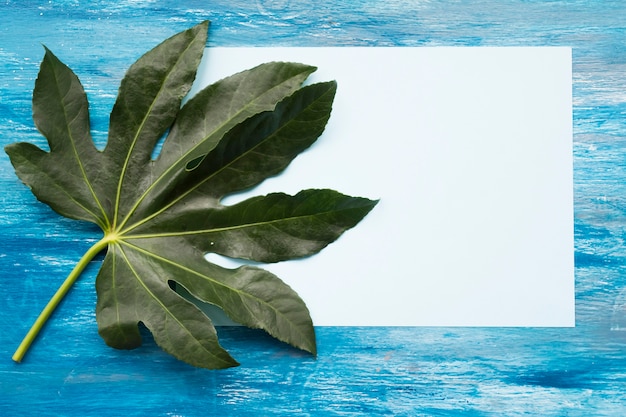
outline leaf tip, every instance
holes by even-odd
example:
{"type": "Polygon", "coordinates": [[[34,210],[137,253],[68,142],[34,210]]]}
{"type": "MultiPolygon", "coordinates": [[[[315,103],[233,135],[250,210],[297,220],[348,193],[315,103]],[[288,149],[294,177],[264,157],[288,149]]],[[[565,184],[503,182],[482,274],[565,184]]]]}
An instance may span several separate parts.
{"type": "Polygon", "coordinates": [[[56,58],[55,54],[44,44],[42,44],[42,46],[44,49],[44,60],[47,56],[48,58],[51,57],[56,58]]]}
{"type": "Polygon", "coordinates": [[[210,26],[210,22],[207,18],[207,20],[202,21],[193,28],[191,29],[194,30],[194,29],[201,32],[207,33],[210,26]]]}

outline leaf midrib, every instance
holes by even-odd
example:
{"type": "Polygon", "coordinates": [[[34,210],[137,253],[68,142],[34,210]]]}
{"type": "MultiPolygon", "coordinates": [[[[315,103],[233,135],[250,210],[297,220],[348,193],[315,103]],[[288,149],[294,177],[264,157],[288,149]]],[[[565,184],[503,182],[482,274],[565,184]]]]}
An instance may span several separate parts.
{"type": "Polygon", "coordinates": [[[60,90],[60,82],[56,69],[53,65],[52,69],[52,73],[55,81],[54,85],[61,102],[62,103],[63,115],[67,129],[67,133],[71,144],[73,154],[81,173],[82,178],[94,200],[96,204],[99,208],[103,216],[101,219],[94,213],[86,208],[72,197],[71,199],[73,200],[88,213],[97,219],[97,224],[104,229],[110,227],[110,222],[102,205],[86,173],[85,168],[77,150],[76,141],[74,137],[73,131],[70,127],[71,122],[67,112],[67,107],[65,99],[67,95],[60,90]],[[100,223],[104,219],[104,224],[100,223]]]}
{"type": "Polygon", "coordinates": [[[264,221],[253,222],[242,224],[216,228],[189,231],[157,233],[135,234],[130,234],[124,235],[124,239],[145,239],[169,237],[191,236],[200,234],[219,233],[261,226],[271,226],[277,223],[286,222],[302,219],[321,217],[328,214],[347,212],[348,211],[361,209],[362,207],[357,206],[334,210],[328,210],[305,215],[291,216],[264,221]]]}
{"type": "MultiPolygon", "coordinates": [[[[152,114],[153,109],[161,96],[166,84],[183,58],[194,43],[196,39],[194,38],[178,56],[178,58],[175,63],[167,73],[155,97],[140,124],[133,138],[124,162],[118,183],[113,224],[113,229],[119,229],[126,223],[125,219],[121,224],[119,228],[116,226],[118,220],[122,188],[130,160],[139,138],[143,132],[145,125],[152,114]]],[[[128,219],[131,213],[130,213],[125,217],[128,219]]]]}

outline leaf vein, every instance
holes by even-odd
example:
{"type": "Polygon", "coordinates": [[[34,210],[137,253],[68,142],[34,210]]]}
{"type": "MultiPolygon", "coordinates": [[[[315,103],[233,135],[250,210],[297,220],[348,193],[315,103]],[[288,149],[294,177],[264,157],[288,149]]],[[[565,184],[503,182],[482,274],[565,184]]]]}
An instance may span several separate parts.
{"type": "MultiPolygon", "coordinates": [[[[105,226],[109,226],[109,220],[103,207],[87,175],[86,170],[78,152],[76,142],[71,125],[79,116],[78,112],[73,119],[69,117],[67,110],[67,100],[69,93],[69,89],[64,93],[61,91],[59,86],[60,81],[57,72],[53,70],[53,75],[55,80],[54,84],[61,100],[62,104],[63,115],[66,124],[68,137],[69,137],[74,157],[80,170],[82,178],[94,200],[96,204],[100,209],[103,216],[105,226]]],[[[89,213],[97,219],[100,220],[93,212],[89,211],[89,213]]],[[[97,224],[101,225],[102,224],[99,220],[97,224]]]]}
{"type": "MultiPolygon", "coordinates": [[[[170,237],[190,236],[195,235],[226,232],[230,231],[262,226],[270,226],[275,227],[280,230],[276,225],[279,223],[288,222],[303,219],[313,219],[321,221],[318,217],[329,214],[338,213],[354,210],[356,208],[351,207],[343,209],[322,211],[311,214],[285,217],[264,221],[253,222],[229,226],[216,228],[185,231],[163,232],[148,233],[144,234],[125,235],[124,238],[128,240],[135,239],[144,239],[170,237]]],[[[330,224],[329,222],[325,222],[326,224],[330,224]]]]}
{"type": "MultiPolygon", "coordinates": [[[[182,60],[185,54],[192,46],[193,42],[190,42],[184,50],[180,54],[174,65],[173,64],[164,78],[159,90],[152,101],[145,115],[142,119],[132,140],[122,167],[118,183],[113,224],[113,228],[116,229],[119,213],[119,209],[123,184],[126,176],[126,172],[130,163],[131,157],[134,150],[147,122],[151,118],[155,105],[163,95],[168,80],[172,75],[174,73],[178,63],[182,60]]],[[[136,207],[135,205],[132,210],[126,215],[126,219],[129,219],[136,207]]],[[[123,227],[126,221],[125,220],[121,223],[120,228],[123,227]]]]}

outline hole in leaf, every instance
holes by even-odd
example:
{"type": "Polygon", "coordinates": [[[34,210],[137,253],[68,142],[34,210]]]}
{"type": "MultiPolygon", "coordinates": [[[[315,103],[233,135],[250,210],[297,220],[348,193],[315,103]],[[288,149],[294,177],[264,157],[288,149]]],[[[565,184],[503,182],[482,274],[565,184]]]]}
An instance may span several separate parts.
{"type": "Polygon", "coordinates": [[[207,154],[204,154],[191,160],[187,163],[185,168],[187,171],[191,171],[195,169],[201,164],[204,159],[206,155],[207,154]]]}
{"type": "Polygon", "coordinates": [[[246,265],[253,266],[267,266],[261,262],[257,262],[250,260],[234,258],[229,257],[212,252],[205,254],[204,258],[209,262],[228,269],[235,269],[242,266],[246,265]]]}
{"type": "Polygon", "coordinates": [[[219,306],[206,302],[204,302],[197,298],[186,289],[183,285],[177,284],[173,281],[167,281],[171,288],[173,283],[176,293],[199,308],[207,317],[209,317],[215,326],[241,326],[240,324],[233,321],[226,314],[219,306]]]}
{"type": "Polygon", "coordinates": [[[167,129],[164,133],[158,140],[153,149],[151,157],[154,161],[155,160],[157,159],[161,151],[163,145],[166,139],[166,138],[169,134],[170,129],[167,129]]]}

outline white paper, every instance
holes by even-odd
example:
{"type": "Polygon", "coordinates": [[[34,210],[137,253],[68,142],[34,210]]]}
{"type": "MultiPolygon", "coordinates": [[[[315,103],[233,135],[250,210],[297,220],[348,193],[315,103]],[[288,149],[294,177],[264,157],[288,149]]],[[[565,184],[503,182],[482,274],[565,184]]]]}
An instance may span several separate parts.
{"type": "MultiPolygon", "coordinates": [[[[303,260],[283,262],[266,266],[302,295],[317,326],[574,326],[574,278],[571,50],[563,47],[495,48],[207,48],[195,88],[267,61],[295,61],[318,66],[310,82],[337,80],[338,89],[328,127],[315,145],[295,159],[284,173],[255,188],[249,196],[278,191],[293,193],[306,188],[332,188],[349,195],[380,199],[379,203],[363,221],[317,255],[303,260]]],[[[212,255],[211,260],[230,266],[226,261],[212,255]]]]}

